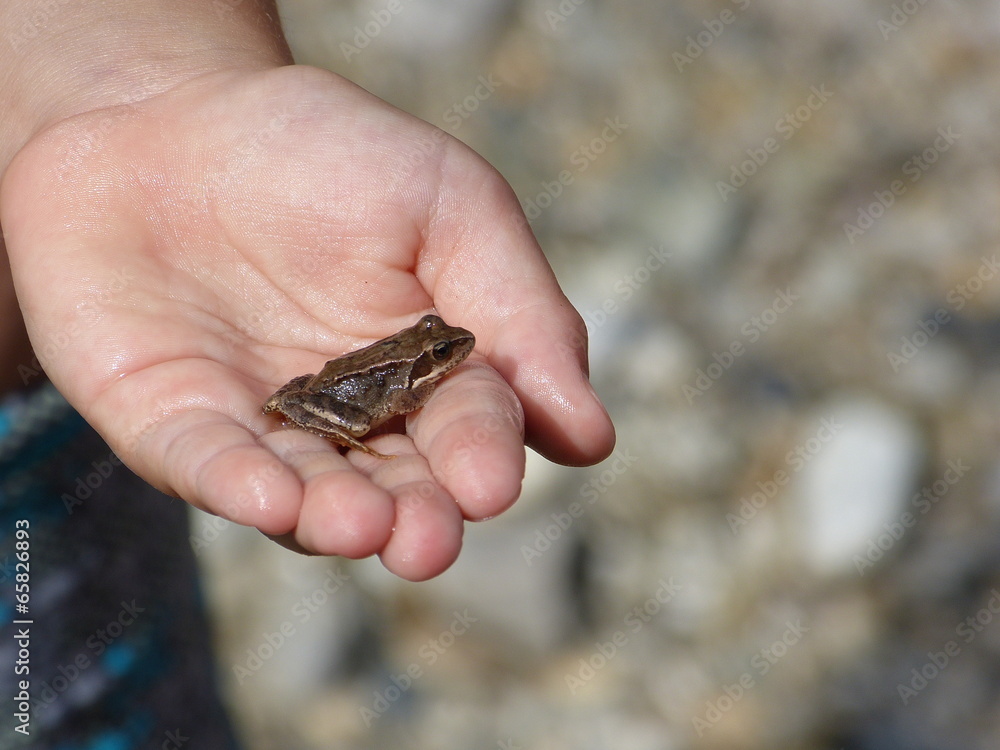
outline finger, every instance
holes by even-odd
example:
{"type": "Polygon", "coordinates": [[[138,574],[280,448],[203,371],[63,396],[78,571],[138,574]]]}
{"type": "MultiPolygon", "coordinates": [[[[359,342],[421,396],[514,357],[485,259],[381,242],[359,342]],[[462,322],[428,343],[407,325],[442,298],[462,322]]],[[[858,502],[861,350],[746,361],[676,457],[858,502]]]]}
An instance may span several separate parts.
{"type": "Polygon", "coordinates": [[[508,385],[493,368],[476,361],[463,365],[439,385],[433,396],[416,418],[408,420],[407,427],[419,452],[427,457],[435,480],[454,497],[466,519],[477,520],[493,517],[508,508],[519,496],[525,467],[524,418],[519,401],[508,385]]]}
{"type": "Polygon", "coordinates": [[[442,205],[428,242],[428,254],[433,260],[416,271],[430,287],[445,319],[472,329],[477,336],[477,348],[511,385],[524,406],[529,442],[545,456],[561,463],[584,464],[596,462],[610,454],[614,444],[614,430],[607,413],[588,381],[586,330],[582,320],[564,296],[529,227],[516,198],[506,182],[496,172],[485,172],[480,158],[469,152],[451,160],[452,170],[445,175],[442,205]],[[475,300],[471,306],[459,300],[475,300]]]}
{"type": "Polygon", "coordinates": [[[604,406],[595,392],[588,378],[586,331],[582,320],[568,302],[561,306],[550,302],[526,307],[514,313],[501,323],[494,338],[494,348],[501,371],[521,398],[526,416],[528,444],[550,459],[567,465],[587,465],[601,460],[612,452],[615,441],[614,427],[604,406]]]}
{"type": "MultiPolygon", "coordinates": [[[[402,453],[392,450],[396,457],[389,462],[354,452],[350,455],[354,464],[369,472],[372,481],[386,489],[393,497],[396,509],[393,532],[379,558],[388,570],[407,580],[422,581],[438,575],[454,563],[460,553],[464,522],[460,510],[454,499],[433,477],[427,459],[416,453],[402,453]]],[[[389,439],[379,439],[380,450],[388,448],[389,439]]],[[[401,444],[405,439],[393,436],[393,445],[401,444]]]]}
{"type": "Polygon", "coordinates": [[[82,405],[81,414],[100,431],[116,454],[135,472],[165,492],[179,496],[199,508],[241,524],[256,526],[266,533],[281,534],[295,527],[302,499],[302,484],[293,471],[255,437],[268,429],[271,421],[259,412],[259,400],[248,385],[234,378],[226,367],[204,359],[165,361],[132,373],[116,381],[82,405]]]}
{"type": "Polygon", "coordinates": [[[167,491],[186,500],[199,508],[240,524],[254,526],[269,534],[281,534],[293,528],[297,522],[302,492],[301,484],[292,471],[270,451],[260,445],[253,435],[226,415],[208,410],[194,410],[167,417],[153,428],[129,463],[141,471],[145,465],[157,464],[157,468],[143,473],[147,476],[166,478],[161,481],[167,491]]]}
{"type": "Polygon", "coordinates": [[[314,554],[337,555],[357,559],[375,554],[383,549],[392,533],[395,510],[392,496],[359,472],[325,439],[298,429],[284,429],[268,434],[262,441],[274,449],[295,472],[302,482],[304,495],[297,526],[292,537],[301,548],[314,554]]]}

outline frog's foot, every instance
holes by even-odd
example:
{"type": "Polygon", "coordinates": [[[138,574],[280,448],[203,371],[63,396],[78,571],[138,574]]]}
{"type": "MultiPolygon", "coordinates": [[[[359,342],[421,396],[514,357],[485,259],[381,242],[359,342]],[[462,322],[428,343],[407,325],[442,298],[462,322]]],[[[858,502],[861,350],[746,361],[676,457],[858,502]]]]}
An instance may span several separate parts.
{"type": "Polygon", "coordinates": [[[320,427],[299,425],[305,429],[346,447],[352,449],[386,460],[395,458],[397,456],[383,454],[369,447],[354,436],[342,430],[336,429],[327,429],[320,427]]]}
{"type": "MultiPolygon", "coordinates": [[[[350,442],[348,443],[348,447],[365,453],[384,460],[388,460],[396,458],[396,455],[391,455],[383,454],[373,449],[353,438],[350,438],[350,442]]],[[[332,438],[340,442],[342,438],[338,437],[332,438]]]]}
{"type": "Polygon", "coordinates": [[[384,460],[392,459],[397,456],[391,455],[383,454],[369,447],[356,438],[344,432],[324,429],[316,426],[297,423],[293,421],[294,426],[325,438],[339,445],[365,453],[384,460]]]}

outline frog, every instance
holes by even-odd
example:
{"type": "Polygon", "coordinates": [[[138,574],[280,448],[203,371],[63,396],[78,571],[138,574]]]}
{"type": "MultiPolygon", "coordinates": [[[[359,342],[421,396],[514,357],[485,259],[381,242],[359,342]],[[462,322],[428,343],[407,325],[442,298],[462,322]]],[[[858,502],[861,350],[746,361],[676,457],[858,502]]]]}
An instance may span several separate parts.
{"type": "Polygon", "coordinates": [[[381,459],[390,459],[396,456],[382,454],[363,443],[360,438],[393,416],[406,414],[421,408],[428,400],[441,379],[468,357],[475,345],[475,336],[464,328],[449,326],[437,315],[427,314],[414,325],[365,347],[328,361],[318,373],[297,376],[276,391],[263,406],[263,413],[278,413],[295,426],[327,438],[338,444],[381,459]]]}

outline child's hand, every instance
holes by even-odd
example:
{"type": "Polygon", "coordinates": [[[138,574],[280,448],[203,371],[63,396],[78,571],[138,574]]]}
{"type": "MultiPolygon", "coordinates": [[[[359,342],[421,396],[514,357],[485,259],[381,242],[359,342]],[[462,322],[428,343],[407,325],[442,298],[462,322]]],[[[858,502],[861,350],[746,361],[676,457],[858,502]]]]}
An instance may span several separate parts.
{"type": "Polygon", "coordinates": [[[207,74],[136,104],[93,111],[63,121],[28,142],[4,176],[0,208],[15,284],[35,349],[51,379],[133,470],[166,492],[310,552],[358,557],[379,553],[388,569],[407,579],[437,575],[456,559],[464,519],[484,519],[505,510],[518,496],[524,468],[524,441],[555,461],[586,464],[609,454],[614,428],[586,380],[585,326],[559,289],[507,184],[488,164],[460,143],[331,73],[295,66],[262,71],[207,74]],[[265,398],[294,375],[317,371],[326,360],[403,328],[431,309],[477,336],[476,354],[443,382],[429,405],[407,419],[406,434],[371,437],[372,448],[400,456],[386,462],[354,451],[343,457],[331,443],[260,413],[265,398]]]}

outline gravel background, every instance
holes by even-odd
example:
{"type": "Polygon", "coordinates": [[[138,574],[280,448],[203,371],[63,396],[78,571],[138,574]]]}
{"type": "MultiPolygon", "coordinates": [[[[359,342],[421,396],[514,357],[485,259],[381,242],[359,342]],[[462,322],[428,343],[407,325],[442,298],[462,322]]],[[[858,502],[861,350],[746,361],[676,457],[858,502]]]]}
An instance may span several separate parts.
{"type": "Polygon", "coordinates": [[[998,121],[1000,106],[1000,6],[990,2],[735,0],[727,2],[592,0],[287,0],[281,11],[299,61],[331,68],[401,108],[437,124],[484,154],[512,183],[563,286],[589,323],[594,381],[618,425],[619,451],[599,467],[569,470],[531,456],[523,496],[515,508],[490,523],[469,526],[461,560],[441,578],[418,586],[391,578],[377,561],[303,560],[235,526],[212,533],[207,517],[195,516],[220,642],[220,669],[250,750],[342,748],[613,748],[625,750],[740,748],[963,750],[1000,747],[1000,464],[1000,307],[998,121]]]}

